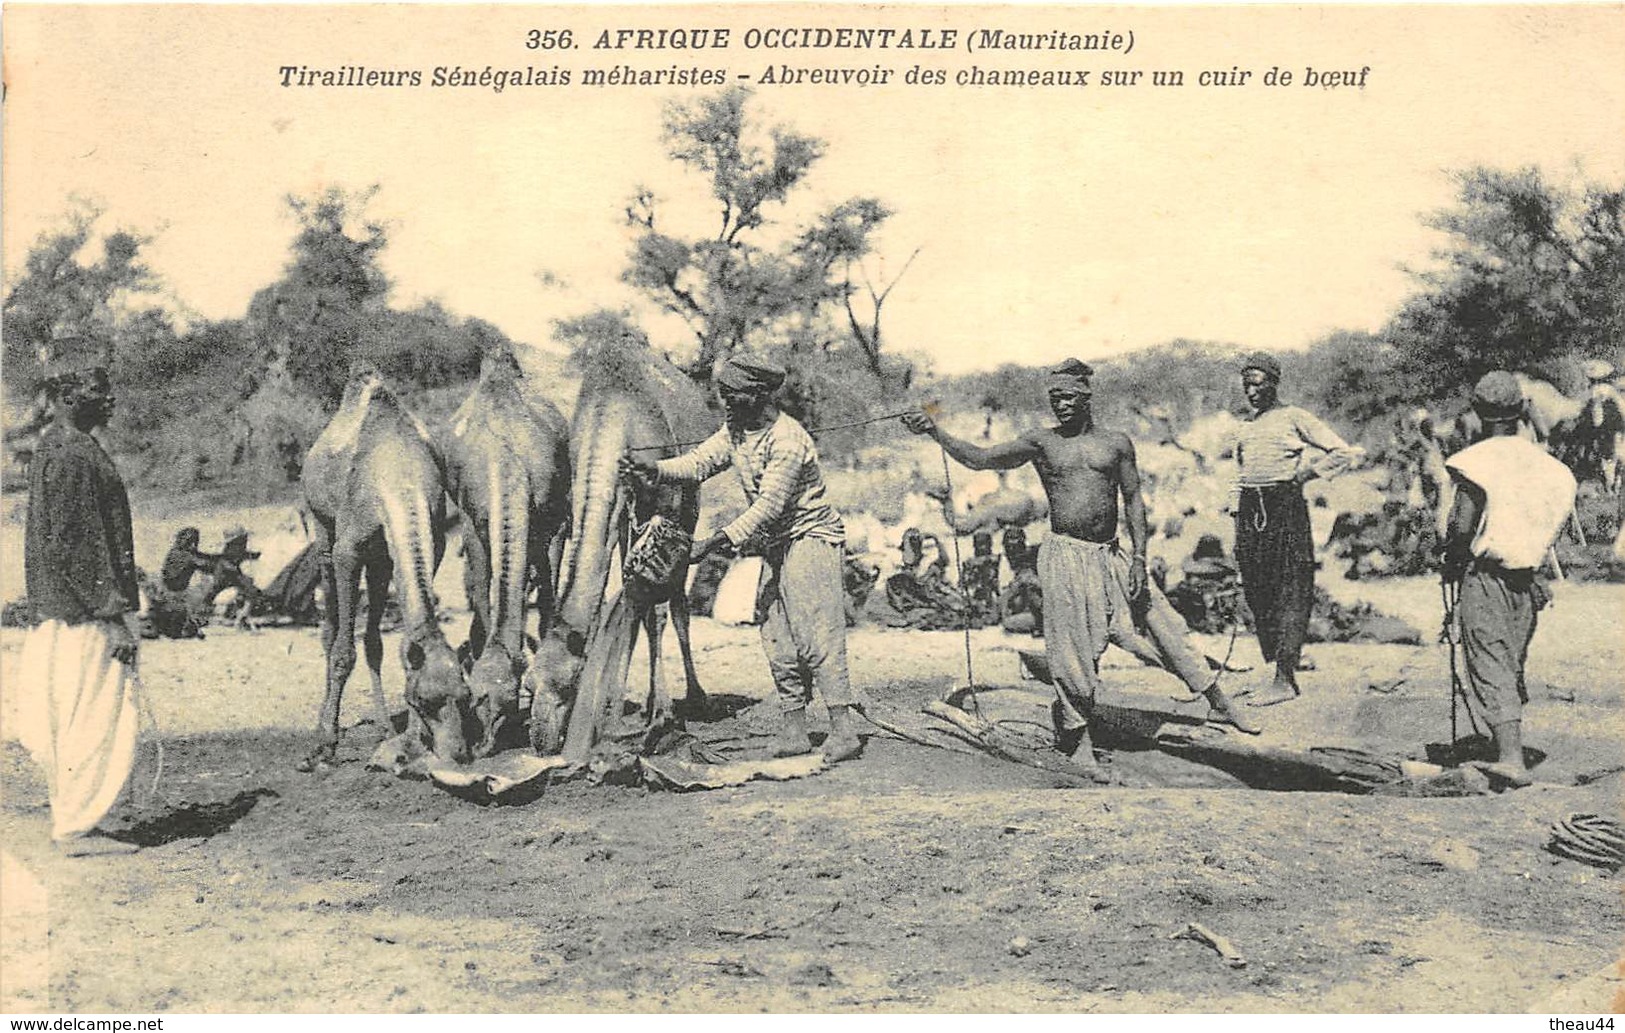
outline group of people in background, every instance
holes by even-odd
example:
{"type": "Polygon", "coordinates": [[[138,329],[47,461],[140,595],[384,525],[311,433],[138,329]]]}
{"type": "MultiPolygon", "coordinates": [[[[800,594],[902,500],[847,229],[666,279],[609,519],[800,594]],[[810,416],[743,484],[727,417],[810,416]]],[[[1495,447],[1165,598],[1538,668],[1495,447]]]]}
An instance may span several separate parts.
{"type": "MultiPolygon", "coordinates": [[[[976,534],[957,592],[946,586],[944,550],[923,570],[926,536],[905,536],[903,569],[886,584],[887,599],[904,618],[914,604],[957,605],[962,623],[999,621],[1009,631],[1042,633],[1056,697],[1052,706],[1057,745],[1080,769],[1097,773],[1091,728],[1102,683],[1100,659],[1111,642],[1168,669],[1211,706],[1210,719],[1254,735],[1261,729],[1237,700],[1266,707],[1302,697],[1298,674],[1314,590],[1315,555],[1303,485],[1357,466],[1363,455],[1318,418],[1279,399],[1281,367],[1270,355],[1254,354],[1237,371],[1251,411],[1236,440],[1235,557],[1270,679],[1232,697],[1219,690],[1212,666],[1189,638],[1186,622],[1148,573],[1146,512],[1134,446],[1125,433],[1095,425],[1091,366],[1073,358],[1048,371],[1045,395],[1056,421],[1001,444],[977,445],[948,434],[923,409],[908,412],[902,422],[973,471],[1034,467],[1049,500],[1049,533],[1034,547],[1013,527],[1002,542],[1013,579],[1001,588],[991,533],[976,534]]],[[[139,719],[136,672],[139,597],[128,496],[118,472],[91,432],[107,422],[114,404],[105,351],[72,339],[55,343],[46,389],[52,416],[32,460],[25,556],[28,594],[38,621],[22,650],[18,715],[19,737],[47,772],[54,841],[69,855],[130,850],[96,831],[132,771],[139,719]]],[[[631,452],[621,459],[621,475],[636,485],[701,481],[734,468],[749,504],[743,513],[692,547],[691,562],[746,551],[762,557],[756,621],[783,716],[776,756],[810,752],[807,709],[816,696],[830,709],[832,732],[821,748],[832,763],[859,756],[862,695],[851,683],[846,647],[848,567],[842,518],[828,496],[813,437],[775,402],[786,372],[770,362],[740,354],[721,367],[716,379],[726,420],[713,437],[684,454],[656,461],[631,452]]],[[[1565,466],[1516,433],[1525,403],[1512,375],[1493,371],[1478,382],[1472,399],[1485,438],[1449,459],[1456,491],[1445,538],[1443,574],[1460,596],[1454,610],[1465,660],[1468,705],[1483,715],[1497,750],[1493,768],[1513,784],[1527,782],[1520,734],[1526,656],[1545,593],[1537,574],[1574,502],[1575,482],[1565,466]]],[[[182,532],[160,572],[164,598],[184,591],[197,571],[247,557],[246,535],[217,558],[200,553],[197,534],[182,532]]]]}

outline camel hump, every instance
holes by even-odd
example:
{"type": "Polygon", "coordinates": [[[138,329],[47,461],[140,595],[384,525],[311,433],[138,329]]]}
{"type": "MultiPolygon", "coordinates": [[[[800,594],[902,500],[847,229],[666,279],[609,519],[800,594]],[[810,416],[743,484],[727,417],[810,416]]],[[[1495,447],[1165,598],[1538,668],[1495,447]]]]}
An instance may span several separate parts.
{"type": "Polygon", "coordinates": [[[417,455],[438,471],[442,462],[422,423],[407,408],[369,364],[360,363],[354,368],[340,406],[307,455],[303,477],[307,502],[318,512],[331,513],[348,491],[354,490],[356,478],[373,465],[370,460],[383,451],[417,455]]]}

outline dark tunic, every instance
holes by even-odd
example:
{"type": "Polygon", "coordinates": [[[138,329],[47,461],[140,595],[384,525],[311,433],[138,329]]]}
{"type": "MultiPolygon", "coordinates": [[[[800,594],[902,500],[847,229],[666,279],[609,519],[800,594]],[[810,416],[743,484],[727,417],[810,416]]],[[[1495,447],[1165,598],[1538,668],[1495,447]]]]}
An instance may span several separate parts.
{"type": "Polygon", "coordinates": [[[29,467],[31,483],[25,540],[26,588],[36,619],[78,624],[100,619],[117,619],[140,608],[127,489],[110,458],[90,434],[54,423],[43,432],[29,467]]]}

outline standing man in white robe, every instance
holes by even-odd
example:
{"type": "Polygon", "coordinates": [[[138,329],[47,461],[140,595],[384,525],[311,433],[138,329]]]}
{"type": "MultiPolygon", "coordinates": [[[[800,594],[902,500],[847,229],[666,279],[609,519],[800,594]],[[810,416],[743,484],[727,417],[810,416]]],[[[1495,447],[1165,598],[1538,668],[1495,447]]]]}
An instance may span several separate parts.
{"type": "Polygon", "coordinates": [[[139,604],[129,504],[125,486],[110,458],[90,432],[108,423],[114,403],[104,351],[79,338],[54,341],[47,388],[53,415],[31,460],[25,550],[27,593],[38,623],[25,640],[17,675],[19,739],[45,771],[50,797],[53,843],[68,857],[134,852],[136,846],[109,837],[96,827],[116,803],[133,768],[139,728],[135,672],[138,644],[135,617],[139,604]]]}

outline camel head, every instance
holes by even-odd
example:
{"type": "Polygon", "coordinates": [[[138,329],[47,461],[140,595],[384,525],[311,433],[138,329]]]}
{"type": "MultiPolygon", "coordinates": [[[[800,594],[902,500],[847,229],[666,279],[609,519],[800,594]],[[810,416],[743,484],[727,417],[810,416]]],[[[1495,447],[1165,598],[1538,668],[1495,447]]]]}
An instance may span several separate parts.
{"type": "Polygon", "coordinates": [[[470,760],[468,727],[471,717],[471,694],[455,652],[445,640],[436,634],[419,638],[408,636],[402,640],[402,660],[405,673],[405,698],[429,731],[434,755],[460,763],[470,760]]]}
{"type": "Polygon", "coordinates": [[[511,348],[504,347],[489,351],[482,357],[480,372],[481,381],[490,384],[504,384],[517,383],[523,376],[522,371],[517,359],[511,348]]]}
{"type": "Polygon", "coordinates": [[[384,385],[382,374],[370,360],[359,359],[352,363],[343,392],[342,404],[343,408],[352,408],[362,403],[384,385]]]}
{"type": "Polygon", "coordinates": [[[499,643],[492,641],[473,665],[468,677],[472,711],[480,730],[478,739],[473,746],[474,756],[487,756],[495,751],[500,735],[516,712],[520,679],[524,671],[523,663],[509,654],[499,643]]]}
{"type": "Polygon", "coordinates": [[[555,755],[562,749],[571,706],[575,700],[584,663],[586,648],[585,636],[568,628],[563,622],[557,622],[549,629],[524,676],[524,683],[532,697],[530,732],[531,742],[538,754],[555,755]]]}

